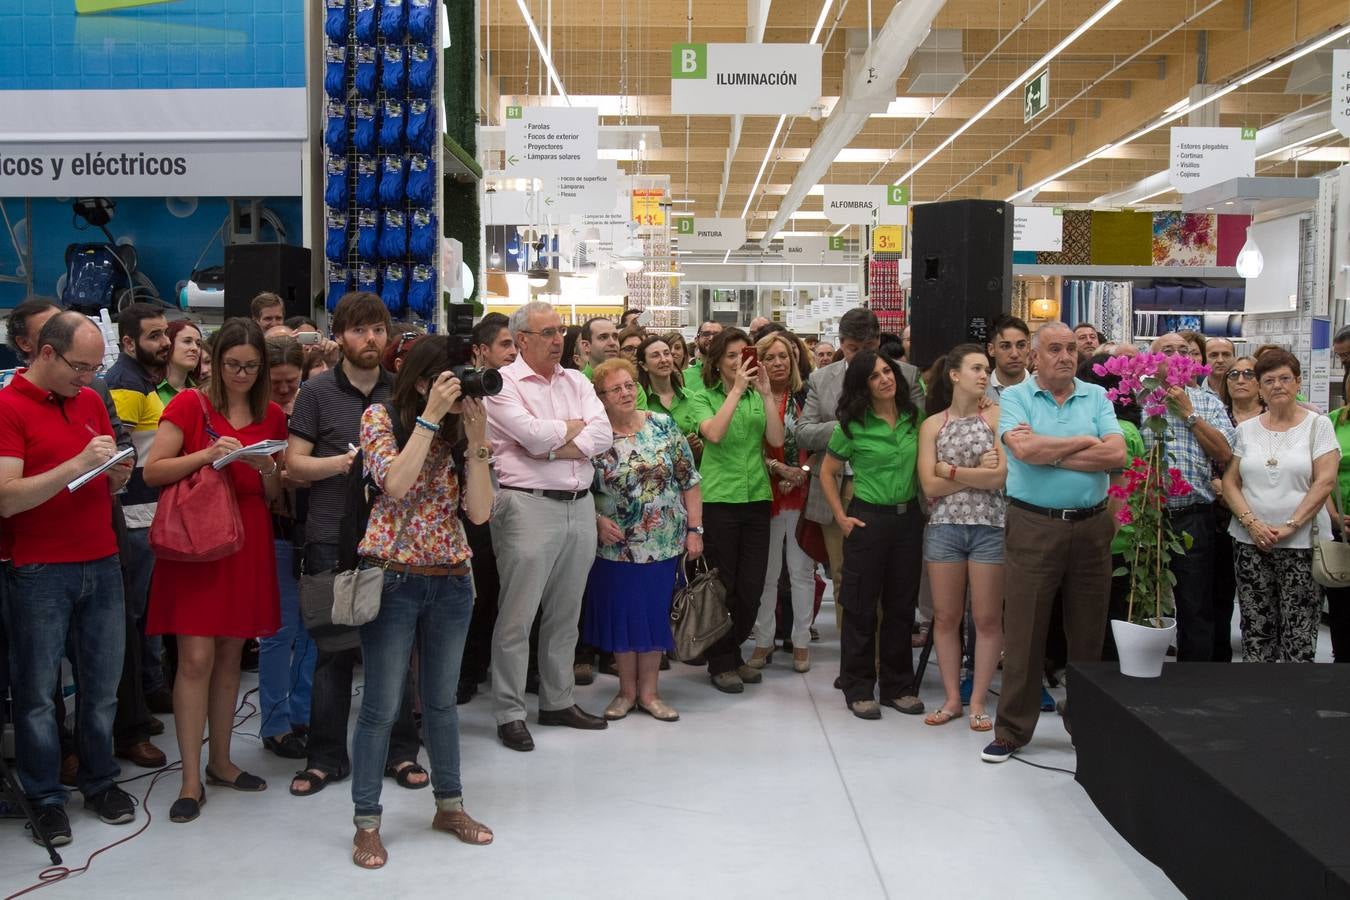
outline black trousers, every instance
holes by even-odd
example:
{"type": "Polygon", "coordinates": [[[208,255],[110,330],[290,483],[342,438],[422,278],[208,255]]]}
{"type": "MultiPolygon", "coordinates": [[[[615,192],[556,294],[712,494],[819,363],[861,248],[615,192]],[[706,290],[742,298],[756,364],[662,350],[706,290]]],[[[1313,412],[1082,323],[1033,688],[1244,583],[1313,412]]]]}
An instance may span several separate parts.
{"type": "Polygon", "coordinates": [[[1350,663],[1350,588],[1325,588],[1329,615],[1329,629],[1334,663],[1350,663]]]}
{"type": "MultiPolygon", "coordinates": [[[[1214,637],[1212,662],[1231,662],[1233,657],[1232,642],[1232,621],[1235,607],[1236,581],[1234,562],[1233,540],[1227,530],[1231,515],[1227,510],[1215,504],[1213,508],[1214,514],[1214,526],[1212,556],[1213,564],[1213,577],[1212,600],[1214,612],[1214,637]]],[[[1346,648],[1346,653],[1350,655],[1350,643],[1346,648]]]]}
{"type": "Polygon", "coordinates": [[[1184,532],[1192,536],[1192,546],[1183,554],[1173,555],[1170,568],[1176,582],[1173,592],[1176,606],[1178,662],[1208,662],[1213,660],[1216,641],[1216,610],[1214,598],[1214,551],[1215,537],[1214,514],[1210,503],[1199,503],[1177,510],[1168,510],[1167,517],[1171,528],[1179,535],[1184,532]]]}
{"type": "Polygon", "coordinates": [[[500,584],[489,524],[476,525],[464,518],[463,522],[468,542],[473,555],[473,578],[475,590],[474,606],[465,643],[460,673],[460,682],[467,685],[477,685],[487,678],[491,658],[492,636],[497,615],[500,584]]]}
{"type": "Polygon", "coordinates": [[[752,632],[765,581],[769,555],[771,503],[767,500],[740,504],[722,503],[704,503],[705,553],[709,566],[717,569],[727,591],[726,606],[733,622],[731,631],[706,651],[709,674],[716,675],[734,670],[744,663],[740,648],[752,632]]]}
{"type": "Polygon", "coordinates": [[[911,634],[921,574],[924,519],[917,503],[909,503],[903,513],[885,510],[855,499],[849,504],[848,515],[865,523],[865,527],[855,527],[843,543],[843,591],[847,597],[878,597],[881,614],[879,649],[877,643],[877,604],[850,604],[844,619],[842,636],[841,685],[847,703],[875,699],[874,691],[879,683],[881,698],[893,699],[915,693],[911,634]]]}

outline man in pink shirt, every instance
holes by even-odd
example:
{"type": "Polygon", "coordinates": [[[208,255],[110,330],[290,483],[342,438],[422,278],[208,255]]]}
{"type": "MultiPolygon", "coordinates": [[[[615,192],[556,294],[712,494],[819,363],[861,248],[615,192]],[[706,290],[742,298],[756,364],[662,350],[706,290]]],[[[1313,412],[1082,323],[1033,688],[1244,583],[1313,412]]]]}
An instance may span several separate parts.
{"type": "Polygon", "coordinates": [[[534,744],[525,722],[524,690],[528,664],[529,634],[537,610],[540,614],[539,659],[540,679],[539,724],[603,730],[607,721],[582,710],[573,703],[573,663],[581,602],[598,543],[594,503],[589,491],[595,473],[589,458],[610,448],[613,430],[593,387],[579,372],[560,367],[565,332],[560,317],[550,305],[536,300],[513,312],[509,326],[519,351],[515,361],[501,369],[503,391],[487,401],[489,431],[501,489],[490,524],[501,584],[499,613],[493,636],[492,684],[499,738],[512,750],[530,751],[534,744]]]}

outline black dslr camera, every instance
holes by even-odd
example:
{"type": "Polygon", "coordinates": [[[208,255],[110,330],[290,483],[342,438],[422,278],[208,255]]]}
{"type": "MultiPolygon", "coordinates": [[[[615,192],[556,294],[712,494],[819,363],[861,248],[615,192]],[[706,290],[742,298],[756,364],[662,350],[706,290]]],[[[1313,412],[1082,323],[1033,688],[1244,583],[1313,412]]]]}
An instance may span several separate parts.
{"type": "Polygon", "coordinates": [[[500,373],[493,369],[477,368],[467,365],[459,365],[451,368],[452,375],[460,380],[462,396],[479,399],[497,395],[502,389],[503,383],[500,373]]]}

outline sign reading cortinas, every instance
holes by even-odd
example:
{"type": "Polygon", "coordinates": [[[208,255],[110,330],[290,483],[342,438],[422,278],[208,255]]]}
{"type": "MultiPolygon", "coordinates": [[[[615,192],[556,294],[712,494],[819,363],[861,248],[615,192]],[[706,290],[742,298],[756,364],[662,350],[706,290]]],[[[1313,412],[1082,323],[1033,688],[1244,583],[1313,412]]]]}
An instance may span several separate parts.
{"type": "Polygon", "coordinates": [[[726,44],[683,43],[673,45],[671,56],[671,113],[680,115],[805,114],[818,103],[821,93],[822,47],[818,44],[788,44],[776,43],[726,44]]]}

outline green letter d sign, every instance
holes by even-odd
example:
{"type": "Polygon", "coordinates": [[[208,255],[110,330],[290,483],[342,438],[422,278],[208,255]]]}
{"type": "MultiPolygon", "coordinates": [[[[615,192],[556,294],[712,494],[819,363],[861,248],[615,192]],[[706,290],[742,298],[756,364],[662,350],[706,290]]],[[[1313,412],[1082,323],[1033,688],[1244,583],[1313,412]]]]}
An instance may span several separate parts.
{"type": "Polygon", "coordinates": [[[682,235],[693,235],[695,220],[691,217],[680,218],[675,220],[677,234],[682,235]]]}
{"type": "Polygon", "coordinates": [[[672,46],[671,69],[671,78],[676,79],[703,79],[707,77],[707,43],[677,43],[672,46]]]}
{"type": "Polygon", "coordinates": [[[899,205],[903,206],[908,205],[909,195],[909,189],[907,185],[890,185],[887,189],[887,199],[888,205],[899,205]]]}

